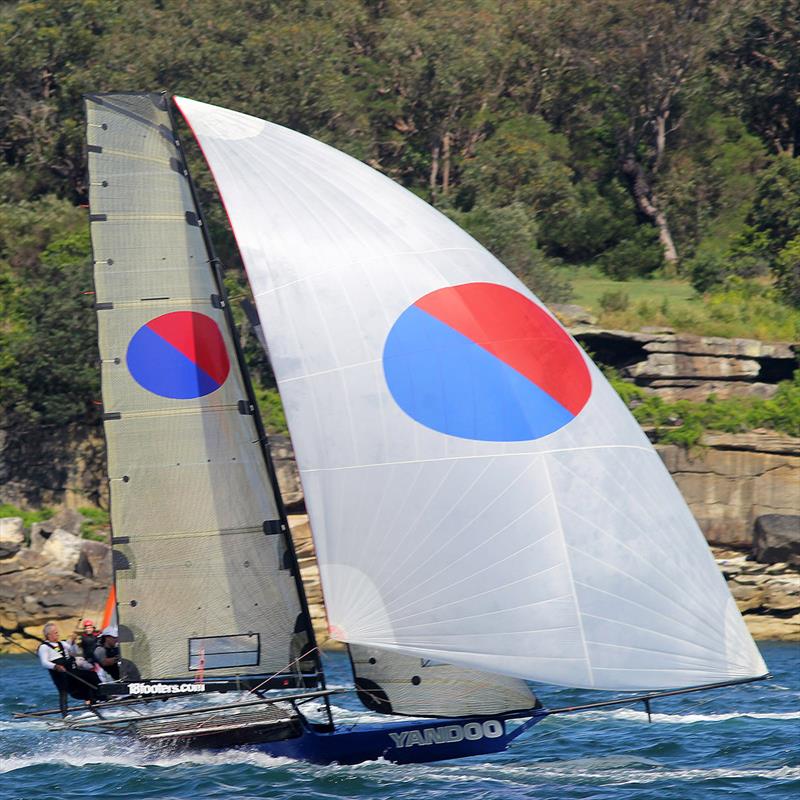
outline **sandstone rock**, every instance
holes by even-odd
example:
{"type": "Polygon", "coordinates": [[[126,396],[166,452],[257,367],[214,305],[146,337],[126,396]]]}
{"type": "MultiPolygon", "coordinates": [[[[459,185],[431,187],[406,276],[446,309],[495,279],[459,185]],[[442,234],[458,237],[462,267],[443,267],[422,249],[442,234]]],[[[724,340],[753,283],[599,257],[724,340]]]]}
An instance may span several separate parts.
{"type": "Polygon", "coordinates": [[[800,567],[800,515],[778,514],[766,514],[758,517],[755,522],[755,528],[753,542],[753,554],[757,561],[764,563],[772,563],[778,561],[784,561],[800,567]]]}
{"type": "Polygon", "coordinates": [[[751,574],[741,574],[733,579],[737,584],[757,586],[771,581],[771,577],[761,574],[757,575],[751,574]]]}
{"type": "Polygon", "coordinates": [[[624,374],[637,379],[652,380],[663,379],[667,377],[713,379],[725,378],[743,379],[754,378],[758,376],[760,369],[759,363],[753,359],[731,358],[722,358],[710,356],[696,356],[677,353],[652,353],[644,360],[625,368],[624,374]]]}
{"type": "Polygon", "coordinates": [[[4,559],[9,558],[16,554],[24,544],[24,535],[23,520],[18,517],[10,517],[6,518],[0,518],[0,559],[4,559]]]}
{"type": "Polygon", "coordinates": [[[656,445],[657,449],[677,484],[708,541],[713,544],[750,550],[752,545],[753,527],[756,517],[772,513],[800,515],[800,439],[768,432],[753,432],[741,435],[706,433],[702,441],[707,447],[690,451],[676,445],[656,445]],[[760,447],[768,452],[757,452],[760,447]]]}
{"type": "Polygon", "coordinates": [[[783,573],[787,571],[789,565],[785,562],[777,562],[772,564],[771,564],[765,568],[765,573],[773,575],[783,573]]]}
{"type": "Polygon", "coordinates": [[[24,548],[17,553],[14,557],[9,559],[0,561],[0,576],[44,566],[47,562],[41,555],[30,550],[31,549],[24,548]]]}
{"type": "Polygon", "coordinates": [[[657,336],[645,344],[645,350],[651,352],[674,353],[723,357],[742,357],[752,359],[767,358],[793,361],[797,358],[791,344],[783,342],[763,342],[758,340],[740,339],[730,339],[718,337],[709,337],[687,334],[679,334],[670,336],[657,336]]]}
{"type": "Polygon", "coordinates": [[[764,590],[760,587],[740,585],[729,585],[731,594],[736,602],[739,610],[742,613],[753,610],[759,609],[763,606],[764,590]]]}
{"type": "MultiPolygon", "coordinates": [[[[33,625],[35,626],[27,626],[22,629],[22,631],[27,638],[36,639],[43,639],[43,626],[33,625]]],[[[63,639],[65,635],[64,631],[59,631],[63,639]]]]}
{"type": "Polygon", "coordinates": [[[577,325],[595,325],[598,319],[588,310],[576,304],[551,304],[550,309],[565,326],[569,327],[577,325]]]}
{"type": "Polygon", "coordinates": [[[41,523],[35,523],[31,528],[31,549],[38,552],[42,549],[55,531],[61,530],[76,536],[80,535],[82,523],[86,520],[81,514],[72,509],[63,509],[50,519],[41,523]]]}
{"type": "Polygon", "coordinates": [[[0,544],[13,543],[20,545],[24,544],[24,527],[22,518],[18,517],[7,517],[5,518],[0,518],[0,544]]]}
{"type": "Polygon", "coordinates": [[[750,397],[764,399],[768,399],[774,396],[778,389],[777,384],[739,381],[707,381],[675,378],[653,380],[647,384],[647,388],[666,401],[673,402],[679,400],[687,400],[693,402],[703,402],[712,394],[718,399],[725,399],[733,397],[750,397]]]}
{"type": "Polygon", "coordinates": [[[40,553],[48,562],[47,570],[52,571],[66,571],[70,572],[74,570],[78,562],[83,541],[78,536],[61,529],[56,529],[49,536],[41,548],[40,553]]]}
{"type": "Polygon", "coordinates": [[[272,435],[269,439],[269,447],[278,482],[285,507],[290,510],[304,508],[304,497],[296,464],[292,444],[288,436],[272,435]]]}
{"type": "Polygon", "coordinates": [[[800,614],[787,618],[776,617],[764,615],[745,614],[744,619],[750,633],[756,640],[767,640],[800,641],[800,614]]]}
{"type": "Polygon", "coordinates": [[[17,614],[12,611],[4,610],[0,610],[0,629],[8,631],[12,631],[17,629],[19,622],[17,614]]]}
{"type": "Polygon", "coordinates": [[[110,546],[102,542],[87,540],[82,540],[79,558],[75,568],[76,573],[92,578],[104,583],[110,583],[112,579],[112,552],[110,546]]]}
{"type": "Polygon", "coordinates": [[[778,612],[782,613],[790,611],[800,612],[800,595],[796,595],[788,594],[770,589],[766,591],[762,601],[764,608],[771,612],[778,612]]]}

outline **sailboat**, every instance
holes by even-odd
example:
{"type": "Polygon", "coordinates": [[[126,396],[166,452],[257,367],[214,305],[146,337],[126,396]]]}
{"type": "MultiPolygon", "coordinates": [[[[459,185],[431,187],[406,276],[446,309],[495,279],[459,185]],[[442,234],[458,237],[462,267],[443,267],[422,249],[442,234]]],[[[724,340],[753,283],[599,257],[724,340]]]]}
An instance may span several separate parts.
{"type": "Polygon", "coordinates": [[[576,710],[543,708],[528,682],[628,693],[598,707],[762,679],[768,672],[687,506],[652,446],[603,375],[538,298],[482,246],[438,211],[372,168],[314,139],[255,117],[189,99],[151,93],[86,96],[90,204],[122,678],[104,689],[129,699],[184,698],[180,709],[65,722],[67,730],[134,733],[142,739],[211,748],[247,745],[270,753],[321,762],[432,761],[500,751],[548,715],[576,710]],[[376,718],[356,724],[337,724],[284,509],[222,278],[175,127],[175,109],[189,125],[214,176],[243,259],[292,437],[318,559],[331,639],[346,644],[358,697],[376,718]],[[188,699],[236,689],[251,693],[245,701],[187,707],[188,699]],[[322,720],[303,714],[308,702],[326,704],[322,720]]]}

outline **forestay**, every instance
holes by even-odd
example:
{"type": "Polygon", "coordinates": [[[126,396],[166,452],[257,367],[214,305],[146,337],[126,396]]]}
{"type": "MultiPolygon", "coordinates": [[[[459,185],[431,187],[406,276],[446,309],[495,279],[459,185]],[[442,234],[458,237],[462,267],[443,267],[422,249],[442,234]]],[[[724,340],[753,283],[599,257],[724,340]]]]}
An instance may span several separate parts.
{"type": "Polygon", "coordinates": [[[317,670],[316,653],[297,665],[296,658],[311,649],[310,623],[302,610],[287,543],[239,366],[180,150],[174,137],[165,96],[118,94],[87,97],[91,224],[111,505],[116,593],[123,663],[131,667],[128,677],[157,679],[256,675],[317,670]]]}
{"type": "Polygon", "coordinates": [[[176,101],[198,138],[221,191],[249,275],[290,426],[315,539],[332,635],[338,639],[487,671],[572,686],[623,690],[681,687],[763,674],[766,670],[696,524],[657,454],[604,377],[535,297],[487,251],[437,211],[373,169],[315,140],[249,116],[180,98],[176,101]]]}

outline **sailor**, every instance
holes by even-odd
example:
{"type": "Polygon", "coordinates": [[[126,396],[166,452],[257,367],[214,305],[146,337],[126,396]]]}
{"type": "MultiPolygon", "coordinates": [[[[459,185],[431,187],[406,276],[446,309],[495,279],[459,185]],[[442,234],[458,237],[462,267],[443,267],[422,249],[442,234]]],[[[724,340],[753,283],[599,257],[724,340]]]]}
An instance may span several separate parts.
{"type": "Polygon", "coordinates": [[[59,694],[59,706],[62,716],[67,716],[68,695],[91,703],[95,696],[94,687],[99,683],[99,679],[93,671],[92,665],[78,654],[77,646],[59,638],[58,626],[54,623],[48,621],[43,630],[44,640],[38,649],[38,655],[42,666],[47,669],[59,694]]]}
{"type": "MultiPolygon", "coordinates": [[[[94,652],[99,643],[95,625],[91,619],[84,619],[82,625],[82,632],[80,633],[79,646],[82,652],[83,657],[90,663],[94,663],[94,652]]],[[[75,641],[75,636],[72,640],[75,641]]]]}
{"type": "Polygon", "coordinates": [[[111,625],[104,628],[99,637],[97,646],[94,651],[94,661],[116,681],[120,680],[120,671],[119,667],[120,653],[118,645],[118,630],[116,626],[111,625]]]}

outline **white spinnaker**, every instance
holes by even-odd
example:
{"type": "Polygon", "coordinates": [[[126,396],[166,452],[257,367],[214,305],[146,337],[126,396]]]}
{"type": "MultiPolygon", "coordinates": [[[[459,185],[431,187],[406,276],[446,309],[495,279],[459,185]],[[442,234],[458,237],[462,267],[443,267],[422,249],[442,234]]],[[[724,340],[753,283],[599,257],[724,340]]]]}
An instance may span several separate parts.
{"type": "Polygon", "coordinates": [[[449,286],[481,281],[509,287],[541,305],[532,293],[478,243],[434,209],[373,169],[311,138],[249,116],[183,98],[175,99],[203,149],[222,195],[249,275],[287,415],[314,535],[332,635],[343,640],[529,679],[580,687],[622,690],[681,687],[761,675],[767,671],[695,522],[663,464],[615,392],[587,357],[593,385],[590,401],[573,421],[550,435],[522,443],[477,441],[441,434],[414,421],[396,404],[386,385],[381,358],[388,333],[403,311],[425,294],[449,286]]]}

